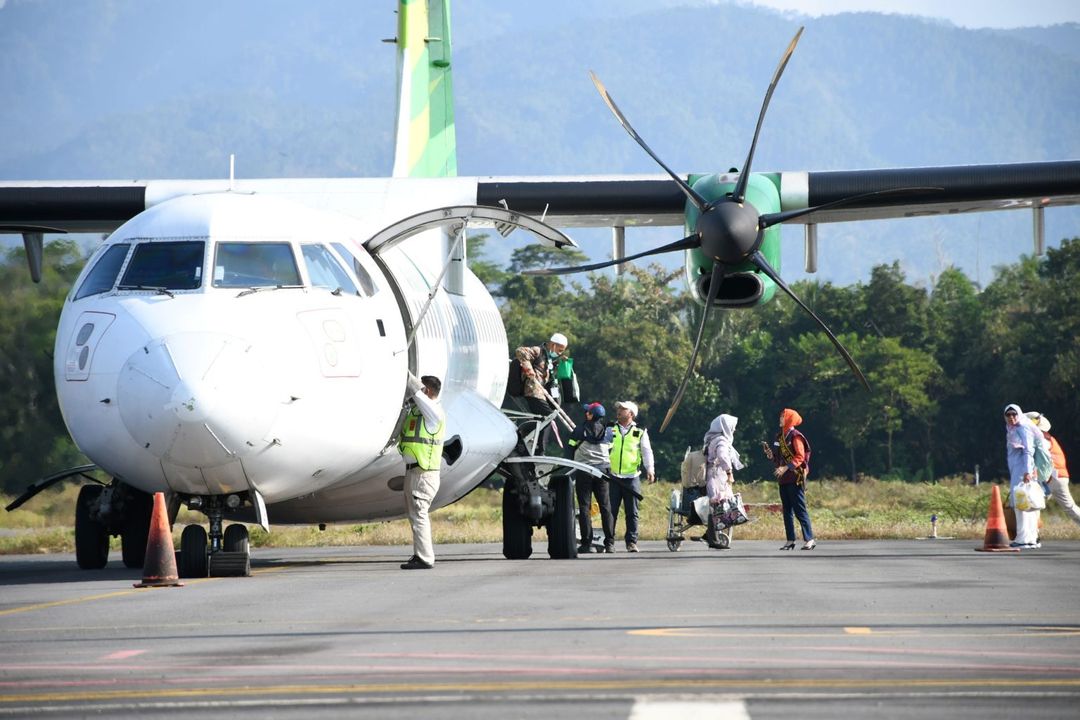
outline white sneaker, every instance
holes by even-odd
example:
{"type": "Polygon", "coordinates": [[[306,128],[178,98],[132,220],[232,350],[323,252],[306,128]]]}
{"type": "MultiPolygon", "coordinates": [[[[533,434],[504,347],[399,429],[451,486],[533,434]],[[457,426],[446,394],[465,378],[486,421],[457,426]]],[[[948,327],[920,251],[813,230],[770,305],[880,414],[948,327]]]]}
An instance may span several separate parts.
{"type": "Polygon", "coordinates": [[[811,538],[805,542],[801,549],[804,550],[811,550],[815,548],[817,544],[815,539],[811,538]]]}

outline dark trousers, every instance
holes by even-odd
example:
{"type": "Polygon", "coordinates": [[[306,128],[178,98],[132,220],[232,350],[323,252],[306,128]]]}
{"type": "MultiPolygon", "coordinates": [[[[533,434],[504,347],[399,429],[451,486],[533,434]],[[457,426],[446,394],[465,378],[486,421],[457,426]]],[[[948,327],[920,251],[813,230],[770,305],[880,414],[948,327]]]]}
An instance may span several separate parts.
{"type": "Polygon", "coordinates": [[[629,545],[638,541],[639,500],[631,493],[630,489],[640,494],[641,489],[640,475],[632,478],[618,478],[611,481],[610,494],[614,521],[617,522],[621,506],[625,511],[626,523],[625,542],[629,545]]]}
{"type": "Polygon", "coordinates": [[[782,502],[783,516],[787,542],[792,542],[796,540],[794,524],[795,518],[799,520],[804,542],[813,538],[813,532],[805,500],[804,486],[793,483],[791,484],[783,484],[779,486],[780,497],[782,502]]]}
{"type": "Polygon", "coordinates": [[[587,546],[591,545],[593,534],[591,516],[591,496],[595,496],[599,509],[605,547],[610,547],[614,545],[614,519],[611,508],[608,484],[608,480],[595,478],[582,472],[575,472],[575,487],[579,510],[579,527],[581,535],[581,546],[587,546]]]}

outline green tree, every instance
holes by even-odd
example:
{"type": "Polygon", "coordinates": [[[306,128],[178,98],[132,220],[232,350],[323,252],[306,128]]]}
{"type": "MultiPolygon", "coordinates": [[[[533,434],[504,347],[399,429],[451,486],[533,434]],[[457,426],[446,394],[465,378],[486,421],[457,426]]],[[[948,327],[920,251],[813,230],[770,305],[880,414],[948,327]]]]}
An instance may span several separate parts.
{"type": "Polygon", "coordinates": [[[0,407],[0,487],[10,492],[20,492],[33,481],[58,470],[86,462],[69,438],[57,404],[52,361],[56,327],[65,296],[84,259],[77,245],[71,239],[49,242],[44,248],[43,275],[41,284],[31,284],[22,249],[9,251],[0,269],[0,286],[7,289],[0,297],[0,386],[6,389],[0,407]]]}

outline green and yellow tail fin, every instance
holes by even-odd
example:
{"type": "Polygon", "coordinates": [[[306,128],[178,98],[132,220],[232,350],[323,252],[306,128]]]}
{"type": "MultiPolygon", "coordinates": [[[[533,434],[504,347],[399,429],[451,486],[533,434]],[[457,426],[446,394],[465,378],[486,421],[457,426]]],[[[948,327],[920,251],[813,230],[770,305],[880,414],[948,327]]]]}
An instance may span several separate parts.
{"type": "Polygon", "coordinates": [[[447,177],[457,175],[451,67],[450,0],[398,0],[398,108],[396,126],[393,177],[447,177]]]}

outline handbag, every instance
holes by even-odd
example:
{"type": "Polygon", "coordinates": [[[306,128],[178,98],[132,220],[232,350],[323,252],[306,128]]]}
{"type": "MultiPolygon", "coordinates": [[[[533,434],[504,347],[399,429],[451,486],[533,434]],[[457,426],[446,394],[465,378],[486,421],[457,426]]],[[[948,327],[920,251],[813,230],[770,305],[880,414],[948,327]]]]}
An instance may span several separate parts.
{"type": "Polygon", "coordinates": [[[730,527],[746,523],[749,519],[740,493],[736,493],[733,498],[727,498],[723,499],[715,507],[713,511],[713,516],[715,519],[718,527],[730,527]]]}
{"type": "Polygon", "coordinates": [[[1012,505],[1015,509],[1023,511],[1037,511],[1046,508],[1046,496],[1041,485],[1036,482],[1029,482],[1027,483],[1020,483],[1012,489],[1012,505]]]}

